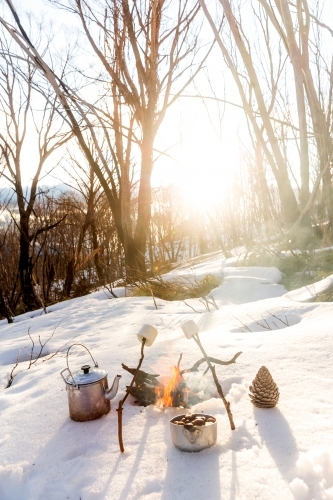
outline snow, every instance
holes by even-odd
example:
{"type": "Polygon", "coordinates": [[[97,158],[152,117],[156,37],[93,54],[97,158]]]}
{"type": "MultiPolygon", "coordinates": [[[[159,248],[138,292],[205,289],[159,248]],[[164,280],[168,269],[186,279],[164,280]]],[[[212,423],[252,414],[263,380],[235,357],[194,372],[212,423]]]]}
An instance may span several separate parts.
{"type": "Polygon", "coordinates": [[[291,299],[301,302],[308,302],[310,301],[319,294],[324,292],[329,289],[333,287],[333,274],[315,283],[298,288],[300,289],[290,291],[286,296],[291,299]]]}
{"type": "MultiPolygon", "coordinates": [[[[201,277],[208,273],[224,274],[224,282],[212,292],[219,308],[208,313],[198,298],[182,302],[166,302],[157,298],[158,310],[150,297],[124,297],[110,300],[102,289],[90,295],[53,305],[46,316],[41,310],[17,317],[12,325],[0,320],[0,403],[1,423],[0,446],[0,500],[7,500],[189,500],[251,499],[275,500],[333,500],[332,363],[332,303],[305,303],[279,284],[281,273],[275,268],[236,268],[215,254],[209,261],[173,271],[168,278],[183,275],[201,277]],[[182,368],[191,366],[202,356],[195,343],[185,338],[180,326],[190,318],[199,325],[201,341],[210,355],[227,360],[242,351],[235,365],[217,366],[217,373],[234,415],[236,430],[231,432],[222,401],[218,399],[210,375],[200,379],[200,390],[209,399],[196,405],[194,411],[212,414],[217,418],[218,438],[216,446],[196,454],[184,453],[172,446],[169,430],[169,420],[184,410],[136,407],[128,398],[123,411],[124,455],[118,449],[116,406],[130,380],[130,375],[121,368],[121,363],[136,366],[141,349],[136,336],[143,323],[154,325],[159,333],[153,346],[145,349],[144,370],[166,377],[182,352],[182,368]],[[121,373],[120,390],[111,404],[111,412],[98,420],[80,423],[69,419],[66,389],[59,372],[66,367],[64,351],[73,342],[83,343],[90,349],[99,366],[107,371],[110,384],[117,373],[121,373]],[[269,369],[280,390],[280,401],[275,409],[258,409],[253,407],[248,396],[248,388],[262,364],[269,369]],[[38,335],[43,343],[53,334],[46,346],[47,353],[27,370],[31,343],[28,336],[28,328],[37,347],[38,335]],[[9,388],[5,388],[20,348],[26,347],[16,371],[20,371],[9,388]],[[49,359],[63,345],[63,352],[49,359]]],[[[89,360],[89,356],[77,346],[69,364],[74,371],[89,360]]],[[[190,384],[199,383],[194,377],[190,384]]]]}

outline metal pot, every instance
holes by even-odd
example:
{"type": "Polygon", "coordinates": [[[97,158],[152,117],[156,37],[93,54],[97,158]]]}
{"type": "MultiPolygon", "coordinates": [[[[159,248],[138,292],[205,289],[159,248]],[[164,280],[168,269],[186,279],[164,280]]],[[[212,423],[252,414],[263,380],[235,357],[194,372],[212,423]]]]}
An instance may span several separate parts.
{"type": "Polygon", "coordinates": [[[92,356],[88,348],[81,344],[73,344],[68,348],[66,359],[68,367],[61,371],[61,376],[65,382],[68,398],[70,418],[76,421],[86,421],[96,419],[108,413],[111,409],[110,400],[114,398],[117,393],[121,375],[117,375],[114,380],[111,389],[108,388],[107,372],[99,368],[97,363],[92,356]],[[69,351],[74,345],[79,345],[85,348],[89,353],[94,364],[93,368],[89,365],[83,365],[79,371],[72,373],[69,367],[68,360],[69,351]],[[70,372],[66,377],[62,374],[66,371],[70,372]]]}
{"type": "MultiPolygon", "coordinates": [[[[194,426],[190,431],[174,422],[181,420],[186,415],[179,415],[170,420],[170,431],[173,444],[182,451],[191,452],[197,452],[216,444],[217,438],[217,422],[211,423],[207,423],[203,426],[194,426]]],[[[210,415],[199,413],[201,414],[194,414],[198,417],[215,418],[210,415]]]]}

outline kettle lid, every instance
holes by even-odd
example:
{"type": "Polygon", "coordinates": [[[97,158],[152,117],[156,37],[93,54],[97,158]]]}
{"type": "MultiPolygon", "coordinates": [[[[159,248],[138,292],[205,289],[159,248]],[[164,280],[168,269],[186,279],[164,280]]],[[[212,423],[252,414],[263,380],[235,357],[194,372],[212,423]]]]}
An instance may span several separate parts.
{"type": "Polygon", "coordinates": [[[66,379],[66,382],[71,385],[87,385],[92,384],[101,380],[107,376],[107,372],[104,370],[97,367],[93,367],[93,368],[89,365],[82,365],[81,370],[73,374],[73,376],[69,375],[66,379]]]}

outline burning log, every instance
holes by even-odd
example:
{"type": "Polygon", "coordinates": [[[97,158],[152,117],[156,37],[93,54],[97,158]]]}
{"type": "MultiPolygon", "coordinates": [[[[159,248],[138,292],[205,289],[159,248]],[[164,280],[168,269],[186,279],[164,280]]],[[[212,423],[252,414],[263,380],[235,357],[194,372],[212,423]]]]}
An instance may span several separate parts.
{"type": "MultiPolygon", "coordinates": [[[[145,372],[141,370],[138,370],[134,385],[131,387],[127,385],[127,389],[130,395],[135,398],[135,402],[141,406],[147,406],[151,404],[155,404],[157,400],[157,390],[164,394],[164,385],[157,380],[158,374],[150,374],[145,372]]],[[[122,363],[122,368],[130,373],[134,376],[136,369],[129,367],[122,363]]]]}
{"type": "MultiPolygon", "coordinates": [[[[139,369],[133,387],[127,386],[127,390],[135,399],[138,404],[142,406],[147,406],[151,404],[156,404],[160,406],[167,407],[167,406],[188,408],[188,393],[190,392],[185,383],[178,367],[173,367],[174,371],[174,375],[167,386],[158,381],[157,378],[160,375],[147,373],[139,369]]],[[[134,375],[136,371],[134,368],[130,368],[122,363],[122,368],[134,375]]]]}
{"type": "Polygon", "coordinates": [[[127,390],[128,388],[130,394],[135,398],[135,403],[145,407],[151,404],[155,404],[157,399],[157,396],[155,390],[143,384],[143,385],[134,386],[129,389],[129,386],[127,386],[127,390]]]}
{"type": "MultiPolygon", "coordinates": [[[[164,387],[157,379],[158,376],[159,378],[159,374],[150,374],[145,372],[139,369],[136,378],[136,384],[143,384],[154,385],[152,386],[157,387],[161,386],[164,387]]],[[[131,368],[130,368],[123,363],[122,364],[122,368],[127,371],[133,375],[135,374],[136,370],[137,369],[131,368]]]]}

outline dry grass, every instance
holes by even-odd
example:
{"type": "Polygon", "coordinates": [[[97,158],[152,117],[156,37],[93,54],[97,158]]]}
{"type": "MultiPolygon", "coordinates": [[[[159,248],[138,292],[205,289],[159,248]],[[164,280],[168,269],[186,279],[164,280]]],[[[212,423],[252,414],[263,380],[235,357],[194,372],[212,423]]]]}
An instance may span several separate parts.
{"type": "Polygon", "coordinates": [[[196,280],[193,282],[192,280],[183,278],[165,281],[160,277],[153,277],[134,285],[132,289],[132,294],[135,296],[153,296],[167,301],[184,300],[191,298],[203,297],[210,293],[212,289],[216,288],[221,284],[222,280],[211,274],[207,274],[202,280],[196,280]]]}

